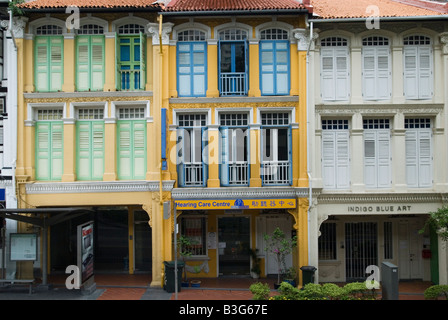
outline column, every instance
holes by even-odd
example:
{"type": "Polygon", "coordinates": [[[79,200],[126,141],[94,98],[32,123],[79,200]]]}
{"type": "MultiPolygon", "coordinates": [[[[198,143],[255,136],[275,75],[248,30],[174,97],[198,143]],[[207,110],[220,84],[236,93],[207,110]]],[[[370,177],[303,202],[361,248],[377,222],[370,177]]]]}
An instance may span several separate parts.
{"type": "Polygon", "coordinates": [[[208,39],[207,42],[207,88],[206,97],[219,97],[218,80],[218,40],[214,39],[208,39]]]}
{"type": "Polygon", "coordinates": [[[260,168],[261,164],[261,150],[260,145],[261,141],[260,136],[260,124],[251,124],[249,129],[250,135],[250,154],[249,158],[250,162],[250,187],[262,187],[261,170],[260,168]]]}
{"type": "Polygon", "coordinates": [[[351,148],[350,152],[352,161],[351,162],[351,183],[353,192],[362,192],[365,190],[364,175],[364,161],[363,122],[362,115],[359,113],[357,113],[352,116],[352,128],[350,133],[351,137],[351,148]]]}
{"type": "Polygon", "coordinates": [[[62,182],[71,182],[76,180],[75,167],[76,169],[76,155],[75,151],[76,141],[76,136],[75,121],[74,116],[70,118],[66,118],[63,120],[64,124],[63,129],[63,141],[64,148],[63,152],[64,162],[63,169],[62,182]]]}
{"type": "Polygon", "coordinates": [[[219,170],[219,125],[208,125],[208,143],[209,141],[208,148],[208,175],[207,186],[211,188],[215,188],[220,187],[219,170]]]}
{"type": "Polygon", "coordinates": [[[65,33],[64,36],[64,71],[63,73],[64,77],[64,81],[62,87],[62,92],[73,92],[76,90],[75,83],[75,68],[76,62],[75,55],[76,57],[75,48],[75,33],[65,33]]]}
{"type": "Polygon", "coordinates": [[[105,32],[105,78],[104,91],[116,91],[116,72],[115,65],[116,59],[115,55],[116,47],[115,49],[116,41],[116,34],[113,32],[105,32]]]}
{"type": "Polygon", "coordinates": [[[261,96],[260,84],[259,75],[259,41],[255,39],[251,39],[249,42],[249,87],[248,96],[252,97],[261,96]]]}
{"type": "Polygon", "coordinates": [[[392,131],[392,150],[393,164],[392,162],[393,170],[392,168],[394,188],[396,192],[403,192],[407,189],[406,176],[406,159],[405,138],[406,132],[404,128],[404,117],[403,113],[396,113],[394,117],[394,127],[392,131]]]}
{"type": "Polygon", "coordinates": [[[109,103],[104,121],[105,121],[105,167],[103,177],[103,181],[115,181],[117,178],[117,154],[116,150],[117,140],[117,133],[115,113],[115,107],[109,103]]]}
{"type": "MultiPolygon", "coordinates": [[[[363,104],[362,87],[362,72],[351,72],[351,104],[363,104]]],[[[361,50],[362,52],[361,46],[352,46],[350,54],[351,68],[350,70],[355,70],[357,71],[362,70],[362,57],[361,50]]]]}

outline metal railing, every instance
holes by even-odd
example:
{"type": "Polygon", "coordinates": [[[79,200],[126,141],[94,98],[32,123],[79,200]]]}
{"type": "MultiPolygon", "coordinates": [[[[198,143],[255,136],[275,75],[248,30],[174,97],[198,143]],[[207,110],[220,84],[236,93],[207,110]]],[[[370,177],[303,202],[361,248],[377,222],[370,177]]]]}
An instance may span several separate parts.
{"type": "Polygon", "coordinates": [[[204,180],[203,173],[203,164],[201,163],[184,163],[183,168],[184,172],[184,185],[187,186],[203,186],[203,178],[204,180]]]}
{"type": "Polygon", "coordinates": [[[121,90],[139,90],[140,88],[140,70],[119,70],[120,74],[121,86],[120,85],[121,90]]]}
{"type": "Polygon", "coordinates": [[[290,161],[263,161],[261,164],[261,173],[262,181],[264,185],[286,185],[290,184],[290,161]]]}
{"type": "Polygon", "coordinates": [[[220,78],[220,82],[221,96],[234,95],[246,95],[247,90],[246,89],[246,73],[221,73],[220,78]]]}
{"type": "Polygon", "coordinates": [[[230,163],[229,166],[229,172],[228,170],[229,178],[228,176],[229,185],[248,185],[248,164],[245,160],[244,162],[240,162],[230,163]]]}

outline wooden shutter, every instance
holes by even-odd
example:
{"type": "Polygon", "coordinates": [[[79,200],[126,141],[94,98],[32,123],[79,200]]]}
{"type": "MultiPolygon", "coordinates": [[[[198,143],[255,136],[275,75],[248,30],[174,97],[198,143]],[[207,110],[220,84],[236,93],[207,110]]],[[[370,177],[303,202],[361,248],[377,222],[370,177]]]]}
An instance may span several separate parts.
{"type": "Polygon", "coordinates": [[[51,37],[50,40],[50,91],[57,91],[62,89],[63,77],[63,38],[59,37],[51,37]]]}
{"type": "Polygon", "coordinates": [[[177,62],[178,91],[179,96],[191,96],[192,92],[191,67],[190,62],[191,64],[191,51],[190,53],[191,48],[190,44],[180,42],[177,49],[178,53],[177,62]]]}
{"type": "Polygon", "coordinates": [[[390,134],[389,130],[380,130],[376,133],[378,137],[377,142],[378,173],[377,177],[378,181],[378,188],[385,188],[391,186],[390,162],[390,134]]]}
{"type": "Polygon", "coordinates": [[[391,96],[391,91],[390,78],[391,74],[390,61],[390,50],[388,47],[384,48],[380,47],[376,49],[377,55],[376,59],[377,63],[377,69],[376,90],[377,88],[376,97],[378,99],[389,99],[391,96]]]}
{"type": "Polygon", "coordinates": [[[322,136],[322,161],[324,185],[325,188],[348,188],[350,183],[349,148],[349,131],[323,131],[322,136]]]}
{"type": "Polygon", "coordinates": [[[117,124],[118,128],[118,175],[119,179],[132,179],[132,162],[131,145],[132,141],[131,140],[132,130],[130,121],[124,121],[120,120],[117,124]]]}
{"type": "Polygon", "coordinates": [[[406,173],[407,185],[410,187],[432,187],[432,159],[431,136],[431,132],[428,130],[406,130],[406,173]]]}
{"type": "Polygon", "coordinates": [[[89,37],[83,36],[77,36],[77,78],[76,76],[77,83],[77,87],[76,85],[78,91],[85,91],[89,90],[90,86],[90,73],[89,62],[90,58],[89,57],[90,53],[89,46],[89,37]]]}
{"type": "Polygon", "coordinates": [[[77,153],[78,158],[77,169],[77,180],[91,180],[91,129],[90,122],[84,121],[77,121],[77,144],[78,148],[77,153]]]}
{"type": "Polygon", "coordinates": [[[133,179],[145,179],[146,173],[146,121],[137,120],[139,121],[133,121],[133,145],[132,143],[133,149],[133,179]]]}
{"type": "Polygon", "coordinates": [[[418,82],[418,71],[417,64],[418,66],[417,57],[417,47],[407,47],[407,45],[404,49],[404,79],[405,97],[408,99],[418,99],[419,95],[418,82]]]}
{"type": "Polygon", "coordinates": [[[220,151],[220,168],[221,184],[224,185],[228,185],[229,183],[229,161],[230,157],[229,148],[229,129],[227,128],[221,128],[220,151]]]}
{"type": "Polygon", "coordinates": [[[102,180],[104,171],[104,122],[94,121],[96,122],[86,121],[77,121],[78,151],[77,178],[80,180],[102,180]]]}
{"type": "Polygon", "coordinates": [[[335,131],[322,131],[322,166],[323,184],[324,188],[328,188],[332,189],[336,188],[336,172],[335,167],[336,169],[335,144],[335,131]]]}
{"type": "Polygon", "coordinates": [[[363,93],[364,99],[368,100],[372,100],[376,98],[376,59],[375,48],[365,47],[363,48],[362,65],[363,87],[363,93]]]}
{"type": "Polygon", "coordinates": [[[48,37],[36,37],[35,44],[36,42],[35,49],[35,83],[36,91],[49,91],[49,77],[50,79],[49,71],[50,67],[49,66],[50,62],[49,55],[49,48],[48,37]]]}
{"type": "Polygon", "coordinates": [[[364,173],[365,183],[366,187],[372,188],[377,186],[376,179],[377,174],[376,161],[376,137],[375,132],[371,131],[365,131],[364,134],[364,173]]]}
{"type": "Polygon", "coordinates": [[[261,85],[262,95],[272,95],[275,93],[274,84],[274,68],[275,64],[274,57],[274,42],[270,41],[262,41],[260,44],[260,48],[261,54],[260,63],[261,85]]]}
{"type": "Polygon", "coordinates": [[[36,180],[50,180],[51,177],[50,172],[51,147],[50,137],[50,122],[37,122],[36,125],[36,180]]]}
{"type": "Polygon", "coordinates": [[[184,160],[184,141],[185,131],[182,127],[176,131],[177,136],[176,151],[176,155],[178,179],[178,185],[181,186],[185,186],[185,180],[184,167],[185,169],[184,160]]]}
{"type": "Polygon", "coordinates": [[[336,95],[335,90],[335,82],[336,80],[334,68],[334,50],[330,48],[323,48],[321,52],[321,86],[322,100],[332,101],[335,100],[336,95]]]}
{"type": "Polygon", "coordinates": [[[275,51],[275,91],[276,95],[288,95],[290,90],[289,73],[289,43],[286,41],[274,41],[275,51]]]}
{"type": "Polygon", "coordinates": [[[428,99],[432,98],[433,93],[432,68],[432,49],[429,47],[418,47],[418,58],[419,84],[418,91],[420,99],[428,99]]]}
{"type": "Polygon", "coordinates": [[[200,43],[192,43],[192,76],[193,96],[206,96],[206,45],[205,41],[200,43]]]}
{"type": "Polygon", "coordinates": [[[103,36],[92,36],[90,40],[91,42],[91,90],[94,91],[102,91],[104,86],[104,40],[103,36]]]}
{"type": "Polygon", "coordinates": [[[349,98],[350,87],[349,70],[349,61],[348,57],[349,57],[347,48],[340,48],[342,49],[337,48],[335,51],[335,76],[336,80],[335,85],[335,100],[341,101],[342,100],[348,100],[349,98]]]}

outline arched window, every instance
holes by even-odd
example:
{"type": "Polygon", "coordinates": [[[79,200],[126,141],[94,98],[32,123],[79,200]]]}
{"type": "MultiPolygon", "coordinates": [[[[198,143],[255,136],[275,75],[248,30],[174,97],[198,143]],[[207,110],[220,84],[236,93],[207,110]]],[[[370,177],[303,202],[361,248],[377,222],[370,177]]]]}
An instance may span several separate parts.
{"type": "Polygon", "coordinates": [[[410,35],[403,39],[404,48],[403,52],[404,70],[404,91],[406,99],[431,99],[433,95],[433,55],[431,43],[431,39],[429,37],[421,35],[410,35]]]}
{"type": "Polygon", "coordinates": [[[349,73],[350,69],[349,64],[349,56],[348,43],[347,39],[340,37],[328,37],[321,40],[321,92],[322,100],[329,101],[345,101],[349,99],[350,91],[350,80],[349,73]]]}

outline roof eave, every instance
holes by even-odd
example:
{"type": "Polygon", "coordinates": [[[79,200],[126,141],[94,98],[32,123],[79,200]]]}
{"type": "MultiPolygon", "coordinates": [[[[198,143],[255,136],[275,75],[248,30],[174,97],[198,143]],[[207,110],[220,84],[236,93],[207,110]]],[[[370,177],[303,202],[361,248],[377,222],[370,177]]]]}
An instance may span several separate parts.
{"type": "Polygon", "coordinates": [[[251,10],[207,10],[199,11],[201,10],[195,11],[160,11],[160,14],[166,16],[215,16],[238,15],[269,15],[274,14],[279,15],[286,14],[284,15],[291,14],[302,14],[309,13],[309,9],[305,8],[300,8],[296,9],[278,9],[258,10],[260,9],[255,10],[249,9],[251,10]]]}

